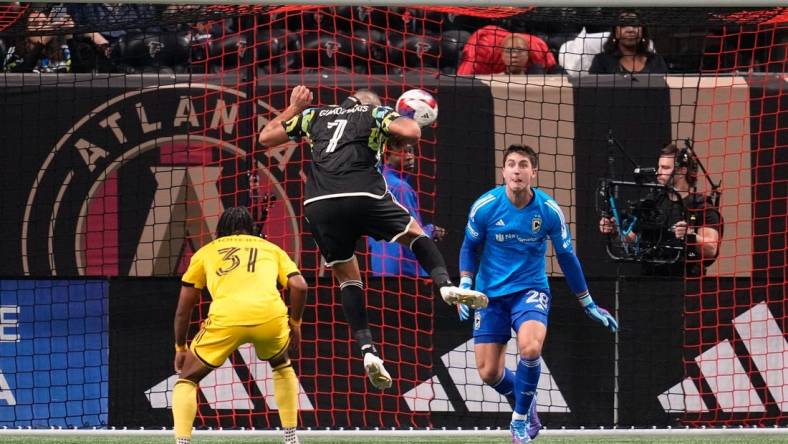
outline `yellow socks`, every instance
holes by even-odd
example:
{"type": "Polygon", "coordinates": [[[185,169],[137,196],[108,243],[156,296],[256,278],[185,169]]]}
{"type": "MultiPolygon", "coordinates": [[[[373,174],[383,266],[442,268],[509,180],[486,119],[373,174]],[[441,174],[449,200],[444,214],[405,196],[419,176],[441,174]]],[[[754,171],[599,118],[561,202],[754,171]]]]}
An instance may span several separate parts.
{"type": "Polygon", "coordinates": [[[192,434],[193,425],[197,410],[197,386],[194,382],[184,379],[179,379],[176,383],[173,389],[173,412],[174,426],[176,439],[190,439],[192,434]]]}
{"type": "Polygon", "coordinates": [[[273,370],[274,395],[278,407],[281,423],[283,428],[293,428],[297,426],[298,418],[297,419],[298,392],[299,384],[295,373],[289,362],[273,370]]]}

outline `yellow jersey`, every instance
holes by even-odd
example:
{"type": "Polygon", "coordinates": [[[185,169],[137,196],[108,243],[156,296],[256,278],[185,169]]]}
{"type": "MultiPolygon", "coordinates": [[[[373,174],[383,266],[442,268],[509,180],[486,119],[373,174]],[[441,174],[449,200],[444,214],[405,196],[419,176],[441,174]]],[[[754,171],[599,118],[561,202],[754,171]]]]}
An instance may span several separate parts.
{"type": "Polygon", "coordinates": [[[216,326],[237,326],[256,325],[287,314],[287,308],[282,299],[277,282],[284,288],[290,276],[300,273],[297,266],[280,247],[262,238],[250,235],[233,235],[219,238],[200,248],[192,257],[188,268],[182,278],[182,284],[200,289],[208,288],[212,298],[208,316],[216,326]]]}

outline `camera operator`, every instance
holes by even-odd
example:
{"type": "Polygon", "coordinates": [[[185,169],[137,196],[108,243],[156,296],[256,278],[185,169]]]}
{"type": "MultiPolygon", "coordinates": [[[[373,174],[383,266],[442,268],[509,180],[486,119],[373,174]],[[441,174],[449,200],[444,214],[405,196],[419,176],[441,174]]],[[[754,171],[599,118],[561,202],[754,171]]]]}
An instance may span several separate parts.
{"type": "MultiPolygon", "coordinates": [[[[667,214],[670,230],[677,240],[686,243],[685,254],[678,262],[666,264],[659,264],[643,262],[643,270],[645,274],[671,276],[702,276],[706,270],[717,258],[722,232],[722,218],[717,208],[712,205],[704,195],[694,192],[697,179],[698,164],[688,149],[679,149],[676,144],[671,143],[661,149],[656,175],[657,183],[674,188],[677,193],[668,193],[669,199],[664,199],[663,209],[667,214]],[[668,206],[676,207],[670,201],[676,201],[680,195],[685,212],[672,211],[668,206]]],[[[599,223],[599,231],[604,234],[611,235],[618,233],[614,219],[603,217],[599,223]]],[[[625,236],[624,241],[633,243],[638,241],[638,228],[636,227],[625,236]]]]}

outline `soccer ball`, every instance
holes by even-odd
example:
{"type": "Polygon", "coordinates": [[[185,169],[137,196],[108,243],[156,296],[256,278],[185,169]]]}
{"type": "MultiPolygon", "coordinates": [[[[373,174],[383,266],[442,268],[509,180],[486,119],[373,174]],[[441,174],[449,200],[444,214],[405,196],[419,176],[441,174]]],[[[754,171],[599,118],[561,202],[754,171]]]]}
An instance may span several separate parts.
{"type": "Polygon", "coordinates": [[[395,108],[400,115],[414,119],[418,123],[420,127],[424,127],[433,123],[436,119],[438,115],[438,104],[436,100],[432,95],[425,91],[420,89],[412,89],[403,93],[397,100],[395,108]]]}

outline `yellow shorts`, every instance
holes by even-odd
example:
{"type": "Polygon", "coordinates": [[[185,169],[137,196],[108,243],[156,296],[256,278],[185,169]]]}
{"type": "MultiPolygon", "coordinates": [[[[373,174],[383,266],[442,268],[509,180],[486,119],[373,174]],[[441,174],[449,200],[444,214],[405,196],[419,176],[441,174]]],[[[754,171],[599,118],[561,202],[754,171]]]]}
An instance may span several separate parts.
{"type": "Polygon", "coordinates": [[[242,344],[251,343],[255,346],[256,354],[260,360],[267,361],[281,354],[289,344],[290,329],[287,316],[281,316],[261,324],[250,326],[220,326],[212,325],[210,319],[206,319],[203,323],[200,330],[191,342],[190,349],[205,365],[214,368],[220,367],[232,352],[236,350],[242,344]]]}

